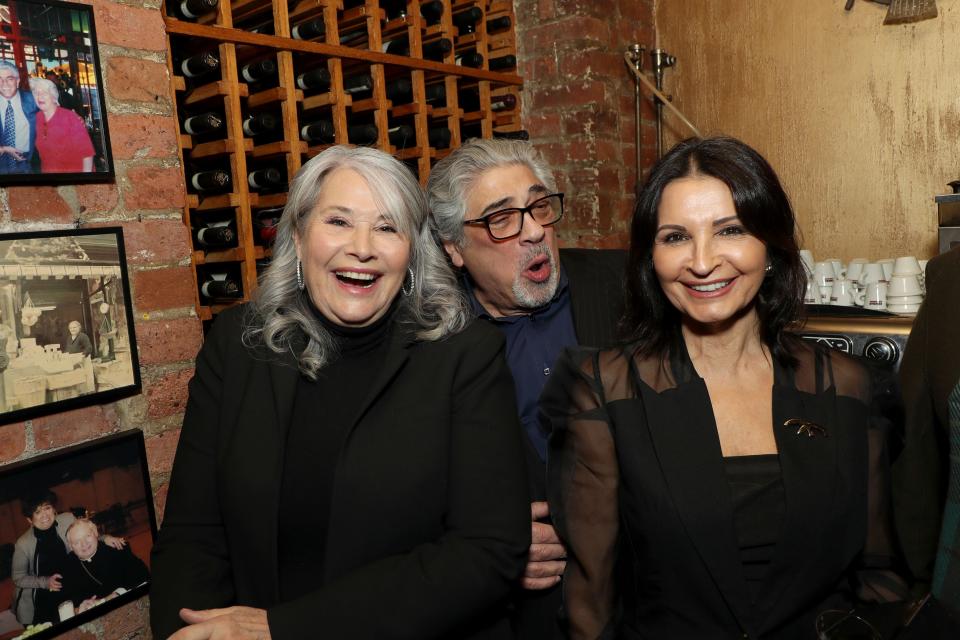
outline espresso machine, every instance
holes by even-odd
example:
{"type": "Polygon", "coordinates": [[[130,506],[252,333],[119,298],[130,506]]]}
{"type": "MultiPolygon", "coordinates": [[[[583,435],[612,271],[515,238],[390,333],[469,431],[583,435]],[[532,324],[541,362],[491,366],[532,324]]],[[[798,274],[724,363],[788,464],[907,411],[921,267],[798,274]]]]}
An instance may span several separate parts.
{"type": "Polygon", "coordinates": [[[938,210],[939,246],[939,253],[944,253],[956,246],[960,245],[960,179],[948,183],[954,193],[943,195],[939,195],[935,198],[938,210]]]}

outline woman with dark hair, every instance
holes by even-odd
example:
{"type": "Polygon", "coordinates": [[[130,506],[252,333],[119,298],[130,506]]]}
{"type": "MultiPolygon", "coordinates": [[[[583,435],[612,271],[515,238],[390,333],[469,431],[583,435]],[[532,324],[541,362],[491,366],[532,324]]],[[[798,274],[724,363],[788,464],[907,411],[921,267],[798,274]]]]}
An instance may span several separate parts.
{"type": "Polygon", "coordinates": [[[542,399],[542,410],[552,432],[548,474],[552,515],[570,553],[564,581],[566,618],[572,638],[814,638],[816,626],[826,639],[869,623],[850,611],[855,603],[898,601],[905,593],[892,534],[884,422],[873,409],[871,376],[856,361],[795,338],[785,330],[800,314],[805,277],[799,256],[792,208],[773,170],[755,150],[732,138],[689,139],[672,149],[654,169],[638,200],[632,224],[625,329],[630,342],[615,350],[567,352],[556,367],[542,399]]]}
{"type": "Polygon", "coordinates": [[[423,190],[402,162],[371,148],[333,146],[309,160],[294,178],[279,225],[271,261],[252,302],[219,315],[198,357],[172,473],[162,527],[152,552],[151,617],[155,639],[196,640],[211,638],[298,640],[304,638],[510,640],[507,600],[523,571],[530,539],[529,505],[520,427],[501,333],[485,323],[470,322],[456,279],[433,235],[423,190]]]}

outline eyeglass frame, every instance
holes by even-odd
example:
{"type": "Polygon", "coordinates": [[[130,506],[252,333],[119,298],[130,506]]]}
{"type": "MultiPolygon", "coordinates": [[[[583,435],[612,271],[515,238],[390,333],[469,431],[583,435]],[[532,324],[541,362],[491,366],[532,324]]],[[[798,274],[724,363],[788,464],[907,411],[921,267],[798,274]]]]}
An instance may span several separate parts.
{"type": "Polygon", "coordinates": [[[491,212],[481,217],[470,220],[463,221],[463,226],[472,225],[483,225],[491,239],[498,241],[509,240],[519,236],[522,233],[525,217],[528,213],[535,220],[532,210],[538,203],[549,198],[558,197],[560,202],[559,213],[555,221],[544,224],[537,222],[540,226],[545,228],[553,226],[563,218],[564,212],[564,192],[557,192],[550,194],[546,194],[535,200],[525,207],[509,207],[491,212]],[[520,223],[519,228],[516,233],[503,237],[496,237],[490,228],[489,223],[489,219],[500,213],[518,211],[520,214],[520,223]]]}

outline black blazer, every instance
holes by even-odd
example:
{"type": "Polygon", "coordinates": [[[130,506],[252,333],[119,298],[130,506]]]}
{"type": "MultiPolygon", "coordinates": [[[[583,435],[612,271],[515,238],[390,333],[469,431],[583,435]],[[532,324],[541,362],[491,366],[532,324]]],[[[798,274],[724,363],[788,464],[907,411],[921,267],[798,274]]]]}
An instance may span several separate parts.
{"type": "Polygon", "coordinates": [[[957,317],[957,302],[960,298],[960,247],[954,249],[929,261],[926,271],[927,296],[915,319],[900,370],[900,376],[905,412],[905,447],[893,467],[895,510],[901,542],[920,591],[930,586],[946,492],[949,425],[947,399],[960,380],[960,322],[957,317]]]}
{"type": "Polygon", "coordinates": [[[151,620],[154,636],[161,640],[181,626],[177,614],[179,607],[202,609],[238,604],[267,609],[273,640],[310,637],[386,639],[467,638],[510,638],[504,602],[522,571],[530,539],[529,500],[523,470],[521,434],[501,333],[482,323],[473,323],[465,331],[438,342],[413,342],[397,328],[381,370],[370,373],[368,393],[344,442],[335,474],[324,569],[315,592],[291,602],[280,603],[277,551],[279,499],[286,432],[290,423],[299,374],[291,354],[281,357],[263,348],[248,349],[241,344],[244,307],[221,314],[199,354],[170,483],[164,521],[152,555],[151,620]]]}
{"type": "Polygon", "coordinates": [[[549,496],[554,522],[570,553],[563,588],[572,638],[658,638],[706,640],[716,638],[813,638],[814,616],[823,609],[847,606],[853,599],[848,582],[867,585],[868,575],[883,575],[895,563],[885,450],[887,425],[872,410],[870,378],[865,369],[844,355],[827,353],[798,341],[793,352],[801,361],[797,371],[776,365],[772,417],[785,491],[785,512],[781,533],[758,601],[752,603],[743,573],[720,444],[705,383],[697,375],[684,349],[669,359],[635,357],[631,347],[603,352],[569,352],[558,364],[542,396],[541,408],[550,425],[549,496]],[[823,427],[810,437],[784,422],[795,417],[823,427]]]}
{"type": "MultiPolygon", "coordinates": [[[[618,323],[623,312],[625,271],[627,252],[620,250],[561,249],[560,261],[568,282],[575,331],[579,345],[600,347],[611,345],[616,341],[618,323]]],[[[561,591],[559,585],[551,589],[538,591],[524,591],[520,596],[515,622],[516,636],[522,640],[544,640],[559,637],[561,629],[557,623],[557,614],[561,604],[561,591]]],[[[529,439],[524,437],[527,464],[531,495],[536,500],[547,500],[546,466],[529,439]]]]}

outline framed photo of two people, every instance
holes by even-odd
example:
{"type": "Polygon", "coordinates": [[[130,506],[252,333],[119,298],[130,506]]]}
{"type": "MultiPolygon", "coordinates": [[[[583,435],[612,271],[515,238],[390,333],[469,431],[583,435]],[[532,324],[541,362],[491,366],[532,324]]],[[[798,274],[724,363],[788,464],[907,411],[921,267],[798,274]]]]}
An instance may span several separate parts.
{"type": "Polygon", "coordinates": [[[56,184],[113,180],[114,171],[110,148],[92,7],[75,3],[27,0],[0,0],[0,187],[13,184],[56,184]]]}

